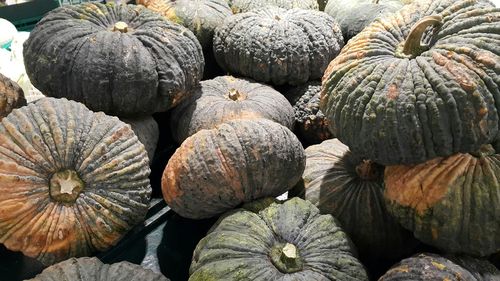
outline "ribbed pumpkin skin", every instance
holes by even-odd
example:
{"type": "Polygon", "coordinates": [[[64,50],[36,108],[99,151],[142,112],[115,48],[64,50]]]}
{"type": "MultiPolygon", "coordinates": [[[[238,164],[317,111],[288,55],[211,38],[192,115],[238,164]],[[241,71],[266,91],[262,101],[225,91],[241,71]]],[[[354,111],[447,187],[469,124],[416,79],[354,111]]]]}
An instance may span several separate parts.
{"type": "Polygon", "coordinates": [[[290,189],[299,181],[305,166],[304,150],[298,139],[289,129],[272,121],[261,119],[244,119],[230,121],[210,130],[201,130],[185,140],[170,159],[165,169],[162,179],[162,187],[163,195],[168,205],[181,216],[194,219],[209,218],[229,210],[244,202],[249,202],[262,197],[276,197],[290,189]]]}
{"type": "Polygon", "coordinates": [[[486,260],[482,259],[473,258],[468,256],[447,256],[445,257],[464,268],[468,270],[477,280],[486,281],[498,281],[500,278],[500,270],[496,268],[493,264],[486,260]]]}
{"type": "Polygon", "coordinates": [[[200,80],[203,74],[204,61],[201,47],[194,35],[184,27],[169,21],[142,6],[86,3],[78,5],[67,5],[52,11],[39,22],[24,45],[24,58],[27,72],[32,83],[46,95],[54,97],[63,97],[81,102],[92,110],[119,116],[139,116],[167,110],[179,103],[200,80]],[[112,31],[114,26],[119,21],[125,22],[128,26],[127,32],[112,31]]]}
{"type": "Polygon", "coordinates": [[[287,9],[299,8],[302,9],[318,10],[319,8],[318,3],[314,0],[232,0],[230,5],[233,13],[242,13],[262,8],[277,7],[287,9]]]}
{"type": "Polygon", "coordinates": [[[328,64],[340,51],[343,45],[343,39],[339,28],[334,19],[322,12],[309,10],[297,9],[286,10],[281,8],[270,7],[268,8],[234,15],[226,19],[223,25],[217,28],[214,37],[214,54],[219,65],[232,74],[236,74],[262,82],[269,82],[276,85],[288,84],[295,85],[301,84],[311,80],[321,78],[328,64]]]}
{"type": "Polygon", "coordinates": [[[190,270],[191,275],[188,281],[223,280],[241,281],[246,280],[265,281],[269,280],[320,281],[334,280],[353,281],[360,281],[369,280],[362,265],[354,256],[354,251],[348,237],[339,226],[337,221],[331,215],[321,215],[318,209],[308,202],[298,198],[294,198],[282,204],[274,204],[258,213],[254,213],[243,209],[238,210],[220,220],[207,236],[200,241],[195,249],[190,270]],[[270,259],[272,247],[280,246],[286,243],[291,243],[297,248],[299,256],[303,264],[303,270],[287,274],[280,271],[270,259]]]}
{"type": "Polygon", "coordinates": [[[356,245],[361,256],[368,258],[399,258],[410,253],[416,245],[416,241],[411,234],[397,223],[389,214],[385,206],[383,193],[384,189],[383,174],[384,167],[373,163],[362,166],[363,160],[350,152],[349,148],[336,139],[325,141],[318,145],[309,146],[305,151],[306,155],[306,166],[303,176],[303,188],[301,196],[318,207],[323,214],[330,214],[339,220],[343,228],[356,245]],[[362,172],[357,169],[364,169],[362,172]]]}
{"type": "Polygon", "coordinates": [[[123,119],[122,121],[129,124],[141,143],[144,145],[148,155],[148,159],[150,160],[150,166],[153,159],[158,142],[160,133],[158,124],[152,116],[146,116],[144,117],[140,117],[129,119],[123,119]]]}
{"type": "Polygon", "coordinates": [[[451,253],[462,253],[477,256],[486,256],[500,251],[500,185],[498,178],[500,171],[500,155],[496,154],[477,157],[467,154],[458,154],[445,158],[437,158],[421,164],[412,166],[395,166],[387,167],[385,173],[385,182],[386,186],[385,195],[390,213],[406,228],[412,231],[417,238],[425,243],[435,246],[451,253]]]}
{"type": "Polygon", "coordinates": [[[223,76],[210,80],[201,81],[201,85],[191,97],[172,110],[171,117],[171,123],[172,133],[177,142],[182,143],[186,138],[203,129],[211,129],[220,124],[229,120],[243,118],[263,118],[271,120],[281,124],[289,129],[293,129],[294,119],[293,120],[294,112],[292,106],[283,95],[269,86],[245,79],[240,79],[229,76],[223,76]]]}
{"type": "Polygon", "coordinates": [[[194,33],[203,48],[212,47],[212,40],[215,28],[221,25],[226,17],[231,16],[232,12],[226,0],[139,0],[138,3],[145,6],[150,9],[161,14],[167,18],[186,27],[194,33]]]}
{"type": "Polygon", "coordinates": [[[96,251],[102,251],[113,245],[130,229],[142,221],[147,211],[151,189],[148,177],[150,172],[146,151],[129,126],[115,118],[101,113],[93,113],[82,104],[64,99],[44,98],[21,108],[15,110],[0,122],[0,242],[12,251],[22,251],[25,255],[36,258],[46,265],[54,263],[71,257],[89,255],[96,251]],[[73,202],[64,202],[53,196],[51,180],[56,173],[67,170],[75,171],[84,186],[73,202]]]}
{"type": "Polygon", "coordinates": [[[169,279],[160,274],[144,268],[138,265],[125,261],[109,265],[110,264],[103,264],[99,259],[94,257],[90,258],[85,257],[83,258],[73,258],[54,265],[47,268],[40,274],[34,278],[25,281],[112,281],[127,280],[140,281],[168,281],[169,279]]]}
{"type": "MultiPolygon", "coordinates": [[[[457,1],[451,0],[430,1],[424,0],[406,6],[395,15],[374,22],[346,45],[342,52],[329,66],[323,79],[321,109],[329,119],[332,133],[359,155],[385,165],[419,163],[440,156],[448,156],[458,152],[474,151],[483,144],[491,142],[498,134],[498,109],[500,98],[498,66],[500,62],[500,39],[497,35],[500,24],[500,9],[496,9],[488,2],[468,0],[457,1]],[[408,35],[410,29],[419,19],[431,14],[441,14],[444,23],[436,35],[437,40],[431,48],[412,59],[401,58],[396,55],[408,35]]],[[[425,41],[429,41],[429,36],[425,36],[425,41]]]]}
{"type": "Polygon", "coordinates": [[[3,117],[7,116],[13,109],[21,107],[27,104],[22,88],[16,83],[0,73],[0,122],[3,117]]]}

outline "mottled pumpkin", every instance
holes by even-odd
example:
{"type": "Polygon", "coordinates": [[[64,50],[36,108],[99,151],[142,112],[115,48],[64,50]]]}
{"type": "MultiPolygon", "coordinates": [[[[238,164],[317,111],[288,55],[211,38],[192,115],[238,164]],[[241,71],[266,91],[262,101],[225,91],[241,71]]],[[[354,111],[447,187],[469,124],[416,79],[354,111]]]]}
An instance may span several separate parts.
{"type": "Polygon", "coordinates": [[[188,95],[201,79],[203,73],[204,61],[201,46],[192,32],[180,25],[167,20],[142,6],[86,3],[75,5],[65,5],[48,13],[34,28],[24,46],[24,59],[27,73],[34,86],[48,96],[63,97],[81,102],[94,111],[103,111],[109,114],[123,117],[147,115],[172,108],[188,95]]]}
{"type": "Polygon", "coordinates": [[[232,119],[249,118],[265,118],[279,123],[293,130],[294,116],[294,111],[291,105],[283,95],[269,86],[245,79],[240,79],[229,76],[223,76],[210,80],[202,81],[200,89],[199,87],[191,98],[187,99],[174,109],[171,114],[171,126],[174,139],[180,143],[190,136],[202,129],[212,129],[217,125],[232,119]]]}
{"type": "Polygon", "coordinates": [[[152,10],[159,13],[169,19],[186,27],[194,33],[203,48],[211,48],[214,31],[216,27],[221,25],[226,17],[227,17],[233,14],[226,0],[138,0],[137,3],[143,5],[152,10]]]}
{"type": "Polygon", "coordinates": [[[13,109],[21,107],[27,104],[22,88],[16,83],[7,77],[0,73],[0,122],[3,117],[7,116],[13,109]]]}
{"type": "Polygon", "coordinates": [[[245,202],[249,202],[262,197],[276,197],[291,189],[299,180],[303,172],[305,164],[304,149],[295,135],[287,128],[277,123],[264,119],[240,119],[221,124],[214,129],[200,131],[185,140],[170,159],[165,169],[162,179],[162,187],[163,195],[168,205],[181,216],[194,219],[209,218],[229,210],[245,202]]]}
{"type": "Polygon", "coordinates": [[[12,112],[0,122],[0,242],[13,251],[21,251],[27,256],[33,257],[48,265],[72,257],[89,255],[97,251],[103,251],[114,245],[129,230],[143,220],[146,214],[151,191],[147,153],[130,127],[117,118],[90,111],[82,104],[64,99],[43,98],[12,112]]]}
{"type": "Polygon", "coordinates": [[[363,281],[368,279],[365,269],[355,256],[355,252],[349,239],[340,227],[337,221],[330,215],[321,215],[318,209],[310,203],[298,198],[294,198],[282,204],[273,203],[267,208],[257,213],[241,209],[221,218],[212,229],[206,237],[199,242],[194,252],[189,281],[224,280],[245,280],[266,281],[271,280],[322,281],[331,280],[354,281],[363,281]]]}
{"type": "Polygon", "coordinates": [[[167,281],[170,280],[158,273],[156,273],[149,269],[144,268],[141,266],[125,261],[112,264],[104,264],[97,258],[94,257],[90,258],[85,257],[81,258],[72,258],[46,268],[42,273],[31,279],[25,281],[122,281],[126,280],[137,281],[167,281]]]}
{"type": "Polygon", "coordinates": [[[217,28],[214,37],[214,52],[216,60],[221,67],[230,73],[248,77],[261,82],[267,82],[277,85],[287,84],[296,85],[312,80],[321,78],[328,64],[340,51],[343,45],[343,40],[340,29],[334,19],[322,12],[302,9],[296,9],[286,10],[282,8],[268,7],[269,8],[234,15],[226,19],[223,25],[217,28]]]}
{"type": "Polygon", "coordinates": [[[363,29],[377,18],[384,15],[395,12],[400,9],[406,4],[409,4],[413,0],[330,0],[323,10],[330,15],[339,23],[345,42],[346,42],[363,30],[363,29]]]}
{"type": "Polygon", "coordinates": [[[233,13],[241,13],[263,8],[276,7],[287,9],[299,8],[302,9],[318,10],[318,4],[316,0],[232,0],[230,4],[233,13]]]}
{"type": "Polygon", "coordinates": [[[500,38],[497,33],[500,28],[500,10],[487,1],[459,0],[422,0],[406,6],[396,14],[376,20],[346,45],[339,56],[333,60],[326,71],[323,79],[321,109],[328,118],[331,132],[357,154],[384,165],[407,164],[419,163],[439,156],[444,157],[459,152],[473,151],[495,139],[499,132],[499,90],[500,38]]]}
{"type": "Polygon", "coordinates": [[[361,158],[350,152],[349,148],[336,139],[325,141],[318,145],[309,146],[305,151],[306,155],[306,166],[303,176],[303,180],[295,189],[295,193],[316,205],[323,214],[330,214],[339,220],[343,228],[356,245],[361,256],[367,258],[384,258],[389,259],[402,257],[411,253],[417,244],[412,234],[399,225],[397,221],[391,217],[386,208],[383,195],[384,189],[383,173],[384,167],[372,162],[361,158]]]}
{"type": "Polygon", "coordinates": [[[403,260],[394,266],[385,274],[378,281],[423,280],[470,281],[496,281],[500,277],[500,273],[495,267],[485,260],[474,259],[469,257],[449,258],[427,253],[423,253],[403,260]],[[459,263],[454,262],[459,260],[459,263]]]}
{"type": "Polygon", "coordinates": [[[144,145],[148,155],[148,160],[149,158],[151,166],[153,159],[158,142],[160,133],[158,124],[152,116],[146,116],[144,117],[140,117],[129,119],[122,119],[123,122],[129,124],[141,143],[144,145]]]}
{"type": "Polygon", "coordinates": [[[500,173],[500,154],[496,153],[491,145],[484,145],[481,150],[472,154],[458,154],[445,158],[436,158],[421,164],[405,166],[403,165],[387,167],[385,171],[385,182],[386,186],[385,195],[390,213],[405,227],[412,231],[417,239],[451,253],[463,253],[478,256],[486,256],[500,251],[500,183],[497,178],[500,173]]]}

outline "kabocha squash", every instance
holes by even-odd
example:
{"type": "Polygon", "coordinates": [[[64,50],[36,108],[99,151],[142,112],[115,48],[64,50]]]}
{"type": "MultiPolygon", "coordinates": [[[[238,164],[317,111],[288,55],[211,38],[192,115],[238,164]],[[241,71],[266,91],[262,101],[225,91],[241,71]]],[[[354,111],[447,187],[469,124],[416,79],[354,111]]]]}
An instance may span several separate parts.
{"type": "Polygon", "coordinates": [[[397,13],[386,18],[376,20],[346,45],[339,56],[332,61],[324,75],[320,108],[328,119],[331,132],[355,153],[384,165],[419,163],[440,156],[448,156],[458,152],[476,151],[482,144],[489,143],[497,137],[499,124],[498,109],[500,98],[498,67],[500,63],[500,38],[497,33],[500,28],[500,9],[494,8],[488,1],[456,0],[442,0],[436,1],[422,0],[406,6],[397,13]],[[423,32],[431,26],[436,26],[435,32],[423,32]]]}
{"type": "Polygon", "coordinates": [[[286,91],[285,95],[295,101],[293,102],[293,106],[295,117],[295,130],[300,139],[307,144],[317,144],[333,137],[329,130],[328,121],[324,114],[319,109],[320,98],[321,82],[310,82],[290,89],[286,91]]]}
{"type": "Polygon", "coordinates": [[[287,84],[296,85],[304,83],[310,80],[321,78],[328,64],[340,51],[343,45],[342,35],[336,22],[329,16],[323,12],[299,9],[286,10],[281,8],[270,7],[268,8],[234,15],[226,19],[223,25],[217,28],[214,37],[214,54],[219,65],[230,73],[245,76],[261,82],[268,82],[278,85],[287,84]]]}
{"type": "Polygon", "coordinates": [[[151,191],[147,153],[129,126],[115,117],[90,111],[82,104],[64,99],[43,98],[24,107],[14,110],[0,122],[0,242],[12,251],[21,251],[27,256],[36,258],[47,265],[72,257],[89,255],[96,251],[102,251],[115,244],[130,229],[141,222],[146,215],[151,191]]]}
{"type": "Polygon", "coordinates": [[[488,261],[470,258],[459,258],[451,259],[433,254],[423,253],[403,260],[394,266],[385,274],[378,281],[420,280],[437,280],[460,281],[464,280],[471,281],[496,281],[500,275],[500,272],[492,265],[488,261]],[[461,263],[453,262],[457,260],[461,263]]]}
{"type": "Polygon", "coordinates": [[[130,125],[135,134],[138,138],[140,142],[144,145],[148,155],[148,159],[150,160],[150,164],[151,166],[159,138],[159,127],[157,123],[152,116],[146,116],[130,119],[122,119],[122,121],[130,125]]]}
{"type": "Polygon", "coordinates": [[[204,65],[204,61],[201,46],[192,32],[182,26],[167,20],[142,6],[87,3],[76,5],[67,5],[51,11],[37,24],[24,44],[24,59],[27,73],[34,86],[48,96],[63,97],[81,102],[94,111],[103,111],[109,114],[124,117],[147,115],[172,108],[188,95],[201,79],[204,65]]]}
{"type": "Polygon", "coordinates": [[[391,217],[386,208],[383,195],[384,189],[383,175],[384,167],[372,162],[358,157],[350,152],[349,148],[336,139],[325,141],[318,145],[309,146],[305,151],[306,155],[306,166],[303,176],[303,181],[295,189],[295,193],[316,205],[323,214],[330,214],[339,220],[343,228],[356,245],[361,257],[375,259],[386,258],[384,259],[400,258],[411,253],[417,244],[412,234],[399,225],[397,221],[391,217]]]}
{"type": "Polygon", "coordinates": [[[497,178],[500,173],[500,154],[496,153],[491,145],[484,145],[480,151],[470,154],[458,154],[445,158],[437,158],[418,165],[408,166],[395,166],[387,167],[385,171],[386,197],[389,212],[406,228],[414,232],[415,237],[422,241],[451,253],[463,253],[478,256],[486,256],[500,251],[500,183],[497,178]]]}
{"type": "Polygon", "coordinates": [[[293,128],[294,119],[292,106],[283,95],[269,86],[244,79],[240,79],[229,76],[223,76],[210,80],[202,81],[200,86],[192,96],[173,109],[171,116],[171,125],[173,137],[180,143],[190,136],[202,129],[212,129],[217,125],[229,120],[243,118],[265,118],[279,123],[290,129],[293,128]]]}
{"type": "Polygon", "coordinates": [[[122,281],[126,280],[137,281],[167,281],[170,280],[158,273],[156,273],[149,269],[144,268],[141,266],[125,261],[109,265],[110,264],[103,264],[99,259],[94,257],[90,258],[85,257],[83,258],[72,258],[51,266],[47,268],[41,273],[32,279],[26,280],[24,281],[111,281],[122,281]]]}
{"type": "Polygon", "coordinates": [[[318,3],[314,0],[232,0],[230,4],[233,13],[240,13],[247,12],[253,10],[262,8],[277,7],[287,9],[291,9],[296,8],[305,9],[318,10],[318,3]]]}
{"type": "Polygon", "coordinates": [[[402,8],[405,4],[409,4],[412,0],[330,0],[323,10],[330,15],[339,23],[345,42],[346,42],[363,30],[363,29],[377,18],[386,14],[392,13],[402,8]]]}
{"type": "Polygon", "coordinates": [[[23,91],[16,83],[0,73],[0,122],[3,117],[7,116],[13,109],[21,107],[27,104],[23,91]]]}
{"type": "Polygon", "coordinates": [[[194,219],[209,218],[229,210],[245,202],[249,202],[262,197],[277,197],[290,189],[300,180],[305,164],[304,149],[297,138],[289,129],[275,122],[263,119],[243,119],[226,122],[211,130],[201,130],[185,140],[170,159],[165,169],[162,179],[162,187],[163,195],[168,205],[181,216],[194,219]]]}
{"type": "Polygon", "coordinates": [[[214,31],[216,27],[221,25],[226,17],[231,16],[232,12],[226,0],[138,0],[137,3],[143,5],[152,10],[159,13],[169,19],[186,27],[194,33],[203,48],[211,48],[214,31]]]}
{"type": "Polygon", "coordinates": [[[206,237],[199,242],[194,252],[189,281],[214,280],[253,280],[257,281],[278,280],[295,280],[299,281],[324,280],[363,281],[368,279],[365,269],[355,256],[352,244],[335,219],[329,215],[321,215],[318,209],[310,203],[298,198],[294,198],[282,204],[273,203],[267,208],[257,213],[241,209],[220,219],[206,237]]]}

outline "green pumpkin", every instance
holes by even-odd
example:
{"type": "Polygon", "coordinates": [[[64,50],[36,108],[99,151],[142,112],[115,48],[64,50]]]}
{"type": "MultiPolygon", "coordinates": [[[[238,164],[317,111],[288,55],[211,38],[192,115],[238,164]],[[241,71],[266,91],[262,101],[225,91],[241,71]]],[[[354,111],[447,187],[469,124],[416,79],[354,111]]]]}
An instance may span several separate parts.
{"type": "Polygon", "coordinates": [[[167,20],[142,6],[85,3],[76,5],[66,5],[51,11],[37,24],[24,44],[24,60],[28,76],[35,87],[48,96],[66,98],[81,102],[94,111],[103,111],[108,114],[125,117],[150,115],[155,112],[165,111],[173,107],[186,97],[202,78],[204,62],[201,46],[192,32],[180,25],[167,20]]]}
{"type": "Polygon", "coordinates": [[[268,8],[234,15],[226,19],[223,25],[217,28],[214,37],[214,54],[219,65],[225,70],[232,74],[251,78],[257,81],[277,85],[289,84],[296,85],[302,84],[308,81],[321,78],[328,64],[340,51],[343,45],[341,32],[336,22],[329,16],[323,12],[300,9],[287,10],[282,8],[270,7],[268,8]]]}
{"type": "Polygon", "coordinates": [[[324,280],[363,281],[368,279],[365,269],[355,256],[355,252],[349,239],[339,226],[338,222],[331,215],[321,215],[318,209],[308,202],[298,198],[294,198],[282,204],[273,203],[268,207],[257,213],[241,209],[234,211],[227,215],[222,217],[203,239],[199,242],[194,252],[189,281],[218,281],[229,280],[233,281],[246,280],[262,281],[275,280],[295,280],[299,281],[324,280]]]}
{"type": "Polygon", "coordinates": [[[277,7],[287,9],[299,8],[302,9],[318,10],[318,3],[314,0],[232,0],[230,4],[233,13],[242,13],[257,9],[273,7],[277,7]]]}
{"type": "Polygon", "coordinates": [[[356,154],[384,165],[419,163],[440,156],[448,156],[458,152],[474,151],[483,144],[492,142],[499,134],[499,103],[500,91],[498,84],[500,77],[497,70],[500,60],[500,39],[497,35],[500,28],[500,10],[487,1],[453,0],[422,0],[406,6],[394,15],[376,20],[347,44],[339,56],[332,61],[325,73],[322,86],[322,101],[319,107],[328,119],[332,133],[356,154]],[[426,31],[433,25],[435,32],[426,31]]]}
{"type": "Polygon", "coordinates": [[[140,117],[128,119],[129,118],[122,119],[123,122],[129,124],[141,143],[144,145],[148,155],[150,165],[152,165],[153,158],[155,153],[159,138],[159,127],[157,123],[152,116],[147,116],[143,117],[140,117]]]}
{"type": "Polygon", "coordinates": [[[13,109],[21,107],[27,104],[22,88],[15,82],[0,73],[0,121],[12,111],[13,109]]]}

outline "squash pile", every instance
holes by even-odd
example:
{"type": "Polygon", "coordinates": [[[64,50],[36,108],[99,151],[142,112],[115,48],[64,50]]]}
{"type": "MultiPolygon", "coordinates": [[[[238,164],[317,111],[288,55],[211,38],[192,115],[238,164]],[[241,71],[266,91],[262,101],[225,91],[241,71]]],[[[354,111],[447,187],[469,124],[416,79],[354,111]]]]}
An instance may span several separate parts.
{"type": "Polygon", "coordinates": [[[215,224],[195,248],[186,280],[335,280],[356,281],[381,280],[500,280],[500,272],[490,263],[500,251],[500,10],[487,0],[251,0],[137,0],[136,4],[88,3],[62,6],[48,13],[36,26],[24,44],[24,63],[31,82],[48,97],[27,104],[21,88],[0,74],[0,242],[11,251],[19,251],[50,267],[32,280],[168,280],[129,263],[105,265],[95,258],[84,258],[112,248],[131,230],[142,225],[152,196],[163,198],[171,210],[187,220],[214,219],[215,224]]]}

